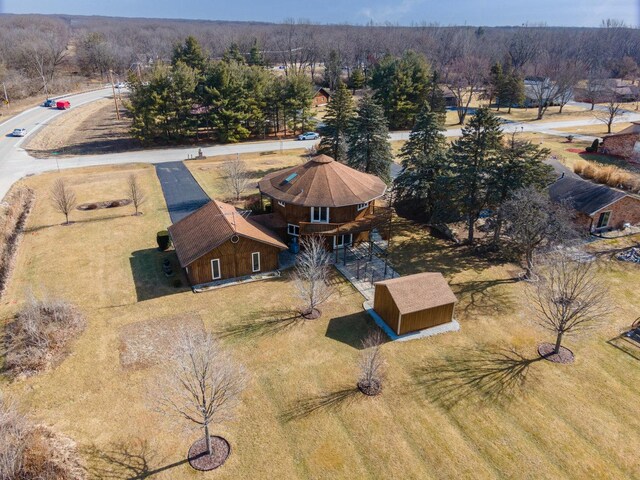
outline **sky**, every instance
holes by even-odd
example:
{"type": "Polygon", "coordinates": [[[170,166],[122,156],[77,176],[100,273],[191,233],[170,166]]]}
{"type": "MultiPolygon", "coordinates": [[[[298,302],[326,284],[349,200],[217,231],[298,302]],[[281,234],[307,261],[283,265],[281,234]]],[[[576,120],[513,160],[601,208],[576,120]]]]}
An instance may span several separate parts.
{"type": "Polygon", "coordinates": [[[632,26],[640,26],[640,0],[339,0],[332,2],[297,0],[109,0],[0,0],[0,13],[27,13],[97,15],[129,17],[168,18],[278,22],[288,18],[310,20],[316,23],[344,23],[363,24],[369,22],[408,25],[425,22],[446,25],[481,25],[485,26],[535,24],[544,23],[550,26],[598,26],[603,18],[619,19],[632,26]]]}

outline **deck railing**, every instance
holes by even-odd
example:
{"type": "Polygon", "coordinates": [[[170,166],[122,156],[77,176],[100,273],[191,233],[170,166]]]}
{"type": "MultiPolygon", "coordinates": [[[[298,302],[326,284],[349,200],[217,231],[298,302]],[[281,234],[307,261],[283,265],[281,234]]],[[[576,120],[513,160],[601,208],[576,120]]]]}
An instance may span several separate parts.
{"type": "Polygon", "coordinates": [[[375,212],[367,215],[359,219],[350,222],[340,223],[328,223],[300,222],[300,235],[320,235],[327,236],[357,233],[374,229],[386,224],[391,219],[392,209],[387,207],[376,207],[375,212]]]}

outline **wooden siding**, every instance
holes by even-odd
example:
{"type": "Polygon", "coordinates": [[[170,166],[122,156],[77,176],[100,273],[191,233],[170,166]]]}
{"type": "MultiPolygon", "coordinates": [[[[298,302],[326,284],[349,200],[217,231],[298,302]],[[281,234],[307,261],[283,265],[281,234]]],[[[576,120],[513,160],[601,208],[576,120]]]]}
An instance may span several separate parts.
{"type": "Polygon", "coordinates": [[[260,252],[260,261],[261,273],[278,269],[278,255],[280,250],[276,247],[240,236],[238,243],[228,241],[193,262],[188,266],[187,275],[192,285],[207,283],[213,281],[211,267],[211,260],[216,259],[220,260],[221,279],[228,279],[252,274],[252,252],[260,252]]]}
{"type": "Polygon", "coordinates": [[[432,327],[452,321],[454,308],[454,303],[403,315],[401,316],[400,327],[400,335],[432,327]]]}
{"type": "Polygon", "coordinates": [[[398,323],[399,311],[392,298],[388,288],[384,285],[375,285],[374,304],[374,310],[391,328],[394,332],[398,333],[398,323]]]}
{"type": "Polygon", "coordinates": [[[385,285],[375,285],[374,310],[394,332],[400,335],[428,328],[449,322],[453,320],[454,305],[453,303],[400,316],[400,329],[398,329],[399,310],[396,305],[388,289],[385,285]]]}

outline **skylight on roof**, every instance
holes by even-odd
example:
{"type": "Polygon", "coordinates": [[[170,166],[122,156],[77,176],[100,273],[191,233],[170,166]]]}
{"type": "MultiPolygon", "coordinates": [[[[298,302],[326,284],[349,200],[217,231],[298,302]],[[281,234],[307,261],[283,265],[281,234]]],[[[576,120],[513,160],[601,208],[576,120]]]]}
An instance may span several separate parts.
{"type": "Polygon", "coordinates": [[[292,181],[299,175],[296,173],[292,173],[284,179],[284,183],[292,183],[292,181]]]}

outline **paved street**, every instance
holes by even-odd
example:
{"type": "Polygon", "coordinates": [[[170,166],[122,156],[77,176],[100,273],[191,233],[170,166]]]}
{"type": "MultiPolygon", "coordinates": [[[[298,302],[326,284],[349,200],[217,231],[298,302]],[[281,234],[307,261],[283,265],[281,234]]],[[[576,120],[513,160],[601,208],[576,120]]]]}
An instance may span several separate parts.
{"type": "MultiPolygon", "coordinates": [[[[111,89],[102,89],[96,91],[64,97],[71,101],[72,107],[70,111],[61,111],[40,107],[30,109],[0,125],[0,198],[4,196],[14,182],[27,175],[60,169],[99,165],[135,163],[163,163],[183,160],[198,153],[198,147],[171,147],[113,154],[91,155],[64,158],[34,159],[21,146],[25,138],[14,138],[8,135],[14,128],[26,128],[31,135],[59,115],[73,114],[73,108],[111,95],[111,89]]],[[[312,148],[318,141],[304,141],[287,140],[279,141],[250,142],[237,144],[219,145],[202,148],[204,155],[209,156],[289,150],[303,148],[312,148]]],[[[538,123],[509,123],[504,126],[505,131],[537,132],[565,137],[569,134],[556,129],[593,125],[600,123],[596,118],[588,119],[538,123]]],[[[640,121],[640,112],[627,112],[615,122],[640,121]]],[[[390,140],[406,140],[409,135],[408,130],[390,133],[390,140]]],[[[449,137],[461,136],[461,129],[450,129],[444,134],[449,137]]],[[[574,135],[578,139],[591,140],[595,137],[574,135]]],[[[399,172],[395,166],[394,177],[399,172]]]]}

